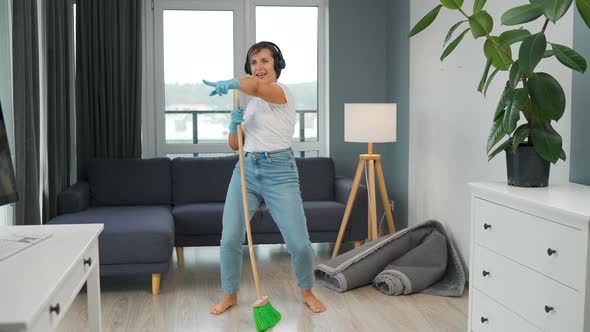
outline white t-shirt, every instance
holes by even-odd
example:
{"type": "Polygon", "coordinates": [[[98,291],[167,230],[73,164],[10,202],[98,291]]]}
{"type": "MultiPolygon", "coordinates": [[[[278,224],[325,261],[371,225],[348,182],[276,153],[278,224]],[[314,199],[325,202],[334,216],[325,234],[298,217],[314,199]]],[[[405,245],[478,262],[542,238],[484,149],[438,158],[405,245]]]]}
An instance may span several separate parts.
{"type": "Polygon", "coordinates": [[[242,124],[245,136],[244,151],[249,152],[263,152],[274,151],[288,148],[292,146],[292,141],[296,120],[296,113],[293,99],[287,87],[280,83],[273,83],[281,87],[285,94],[286,104],[277,104],[269,103],[257,97],[253,97],[248,104],[244,112],[244,122],[242,124]]]}

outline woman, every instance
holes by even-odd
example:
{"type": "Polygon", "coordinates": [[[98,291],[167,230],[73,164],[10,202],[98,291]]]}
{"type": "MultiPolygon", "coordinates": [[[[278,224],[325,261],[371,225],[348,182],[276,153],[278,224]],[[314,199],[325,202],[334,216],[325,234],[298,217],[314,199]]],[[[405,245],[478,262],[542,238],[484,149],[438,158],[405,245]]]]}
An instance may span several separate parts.
{"type": "MultiPolygon", "coordinates": [[[[250,216],[254,214],[263,199],[279,229],[291,254],[298,285],[304,303],[314,312],[319,313],[327,309],[314,295],[311,290],[313,283],[313,253],[307,230],[300,192],[299,178],[291,145],[296,119],[294,102],[286,86],[276,81],[286,64],[279,48],[271,42],[260,42],[251,46],[246,57],[245,72],[251,76],[245,78],[214,82],[203,81],[216,89],[210,95],[226,95],[230,89],[237,89],[253,97],[244,112],[243,108],[232,111],[228,141],[233,151],[238,150],[237,124],[243,122],[245,163],[245,168],[250,216]]],[[[224,207],[221,246],[221,284],[226,296],[210,308],[210,313],[217,315],[238,303],[237,294],[241,277],[241,247],[245,233],[239,162],[235,168],[230,182],[224,207]]]]}

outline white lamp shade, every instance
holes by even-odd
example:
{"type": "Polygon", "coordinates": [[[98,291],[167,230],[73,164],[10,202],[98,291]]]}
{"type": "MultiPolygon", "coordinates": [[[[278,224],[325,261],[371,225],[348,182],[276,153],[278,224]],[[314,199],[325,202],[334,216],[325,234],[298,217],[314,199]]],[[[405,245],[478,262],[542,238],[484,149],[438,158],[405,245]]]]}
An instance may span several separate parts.
{"type": "Polygon", "coordinates": [[[344,105],[345,116],[344,123],[344,140],[347,142],[361,142],[365,143],[369,142],[373,143],[396,142],[396,103],[348,103],[344,105]]]}

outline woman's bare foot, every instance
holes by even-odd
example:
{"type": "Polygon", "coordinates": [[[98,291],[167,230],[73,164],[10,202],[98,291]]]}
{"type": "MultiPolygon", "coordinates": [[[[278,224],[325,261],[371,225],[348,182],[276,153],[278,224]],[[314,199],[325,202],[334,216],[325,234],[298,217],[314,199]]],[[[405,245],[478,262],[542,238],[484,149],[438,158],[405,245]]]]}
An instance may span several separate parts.
{"type": "Polygon", "coordinates": [[[215,304],[210,308],[209,313],[214,315],[218,315],[221,314],[231,307],[238,304],[238,299],[237,294],[226,294],[222,300],[219,303],[215,304]]]}
{"type": "Polygon", "coordinates": [[[327,309],[325,305],[317,299],[313,293],[309,290],[301,290],[301,295],[304,302],[314,313],[320,313],[326,310],[327,309]]]}

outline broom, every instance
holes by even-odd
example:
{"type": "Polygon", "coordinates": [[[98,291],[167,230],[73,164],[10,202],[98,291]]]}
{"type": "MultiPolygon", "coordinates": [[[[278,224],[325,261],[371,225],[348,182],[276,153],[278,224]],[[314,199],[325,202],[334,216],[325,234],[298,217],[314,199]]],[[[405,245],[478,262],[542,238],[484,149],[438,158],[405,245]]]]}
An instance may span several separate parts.
{"type": "MultiPolygon", "coordinates": [[[[257,332],[258,331],[263,331],[273,327],[281,320],[281,314],[272,305],[269,300],[269,296],[262,296],[253,248],[253,244],[251,232],[250,223],[246,184],[244,159],[243,146],[243,132],[240,122],[237,126],[238,130],[238,138],[239,156],[241,179],[241,185],[243,200],[244,217],[247,233],[247,237],[250,257],[257,294],[258,299],[253,305],[253,314],[257,332]]],[[[234,90],[235,102],[237,108],[239,108],[240,101],[239,92],[238,90],[234,90]]]]}

